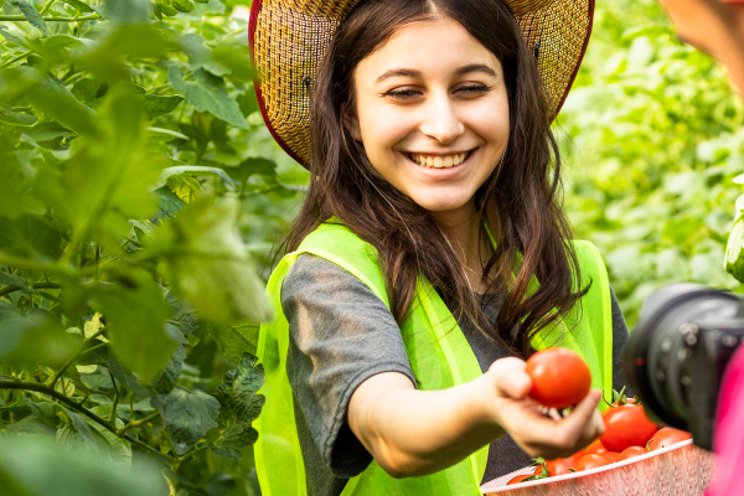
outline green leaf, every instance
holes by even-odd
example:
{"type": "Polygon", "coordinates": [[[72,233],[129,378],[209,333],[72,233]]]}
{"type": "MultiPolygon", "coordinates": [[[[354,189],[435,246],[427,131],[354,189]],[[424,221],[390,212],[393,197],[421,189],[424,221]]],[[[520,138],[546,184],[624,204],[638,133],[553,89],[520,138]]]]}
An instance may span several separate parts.
{"type": "Polygon", "coordinates": [[[245,160],[239,165],[236,167],[231,167],[227,169],[231,176],[234,177],[239,184],[246,182],[251,176],[257,175],[275,179],[276,177],[276,169],[277,165],[275,161],[266,158],[258,157],[252,157],[245,160]]]}
{"type": "Polygon", "coordinates": [[[0,124],[4,124],[12,126],[27,127],[34,125],[37,121],[37,117],[31,113],[21,109],[17,111],[10,107],[2,106],[0,109],[0,124]]]}
{"type": "Polygon", "coordinates": [[[76,99],[72,93],[57,79],[50,75],[43,75],[33,68],[25,66],[8,70],[19,73],[19,78],[28,81],[37,81],[38,83],[26,88],[25,99],[41,112],[47,115],[61,124],[79,134],[94,137],[99,135],[95,120],[95,113],[89,108],[76,99]]]}
{"type": "Polygon", "coordinates": [[[149,94],[145,96],[145,111],[148,119],[152,119],[161,115],[167,114],[173,111],[183,100],[183,98],[179,96],[161,96],[149,94]]]}
{"type": "Polygon", "coordinates": [[[71,89],[71,93],[80,101],[86,105],[92,107],[97,107],[102,101],[108,90],[108,85],[89,78],[77,80],[71,89]]]}
{"type": "Polygon", "coordinates": [[[181,373],[186,355],[184,345],[179,345],[176,349],[171,360],[163,371],[153,382],[152,386],[155,391],[160,394],[166,394],[173,390],[181,373]]]}
{"type": "MultiPolygon", "coordinates": [[[[119,82],[130,82],[133,77],[131,62],[142,60],[158,61],[168,59],[171,53],[182,48],[175,40],[173,32],[165,27],[152,24],[118,24],[105,31],[99,40],[95,44],[91,44],[89,49],[81,51],[73,61],[75,65],[86,69],[102,81],[106,81],[110,83],[119,82]]],[[[122,1],[122,5],[127,5],[128,1],[122,1]]],[[[110,0],[115,4],[116,0],[110,0]]]]}
{"type": "Polygon", "coordinates": [[[240,362],[239,366],[225,374],[223,381],[218,390],[218,397],[222,406],[221,416],[225,428],[210,450],[215,453],[234,460],[240,460],[241,450],[251,446],[256,440],[259,434],[250,424],[259,416],[265,400],[264,396],[255,394],[264,383],[264,375],[262,366],[257,366],[255,357],[244,355],[240,362]]]}
{"type": "Polygon", "coordinates": [[[217,419],[220,408],[220,402],[209,394],[199,391],[189,391],[181,389],[175,389],[167,395],[154,396],[150,402],[160,411],[176,454],[182,455],[188,452],[202,438],[206,435],[209,430],[218,426],[217,419]]]}
{"type": "Polygon", "coordinates": [[[185,81],[180,69],[176,64],[172,64],[168,71],[168,78],[175,91],[182,93],[197,111],[208,112],[234,126],[244,129],[249,128],[236,101],[229,96],[221,79],[212,76],[201,70],[194,72],[197,82],[193,83],[185,81]]]}
{"type": "Polygon", "coordinates": [[[237,419],[241,419],[249,424],[258,417],[265,401],[265,397],[256,394],[264,382],[264,373],[262,365],[257,365],[255,357],[245,354],[241,360],[239,365],[226,373],[221,384],[218,389],[219,400],[223,406],[223,413],[231,415],[237,419]]]}
{"type": "Polygon", "coordinates": [[[111,19],[114,23],[125,24],[134,24],[147,23],[149,19],[151,5],[148,0],[106,0],[104,3],[104,11],[107,17],[111,19]]]}
{"type": "Polygon", "coordinates": [[[79,13],[89,13],[95,11],[88,5],[80,0],[61,0],[65,3],[69,5],[74,7],[79,13]]]}
{"type": "Polygon", "coordinates": [[[215,167],[187,165],[169,167],[163,170],[161,174],[160,179],[155,186],[157,188],[166,185],[171,178],[183,175],[196,177],[201,176],[215,176],[221,179],[222,183],[230,189],[234,190],[236,186],[232,178],[222,169],[215,167]]]}
{"type": "Polygon", "coordinates": [[[24,0],[10,0],[10,4],[18,8],[31,25],[35,27],[45,35],[49,34],[48,28],[39,12],[34,5],[24,0]]]}
{"type": "MultiPolygon", "coordinates": [[[[245,351],[255,351],[255,343],[248,339],[245,335],[237,329],[246,329],[250,326],[236,326],[222,324],[224,325],[214,325],[208,328],[210,334],[217,343],[221,353],[228,362],[233,363],[238,363],[242,357],[245,351]]],[[[257,326],[255,326],[255,335],[258,336],[257,326]]]]}
{"type": "Polygon", "coordinates": [[[76,145],[74,155],[58,169],[48,169],[38,176],[35,190],[72,226],[73,238],[77,241],[95,239],[109,247],[115,248],[130,231],[129,218],[145,218],[154,213],[157,203],[151,188],[159,176],[163,157],[151,151],[147,139],[142,97],[126,86],[117,86],[110,91],[99,111],[98,125],[100,137],[94,140],[90,139],[80,140],[76,145]]]}
{"type": "Polygon", "coordinates": [[[79,337],[65,333],[59,322],[46,312],[38,311],[27,315],[0,315],[0,362],[17,367],[34,367],[42,365],[53,367],[61,365],[67,358],[73,354],[80,345],[81,341],[79,337]]]}
{"type": "Polygon", "coordinates": [[[53,494],[68,494],[78,496],[99,496],[103,494],[122,496],[161,495],[168,494],[168,489],[156,463],[145,458],[140,459],[131,467],[123,467],[94,452],[67,447],[48,438],[36,435],[0,437],[0,485],[3,489],[3,496],[45,496],[53,494]]]}
{"type": "Polygon", "coordinates": [[[235,198],[203,197],[185,206],[176,217],[166,220],[145,247],[146,252],[163,255],[160,270],[171,284],[175,294],[185,299],[195,308],[199,316],[215,322],[228,323],[245,320],[260,321],[270,318],[271,308],[264,294],[263,284],[257,276],[236,227],[239,204],[235,198]]]}
{"type": "Polygon", "coordinates": [[[166,332],[165,322],[171,312],[159,286],[144,273],[131,271],[125,275],[121,274],[116,284],[102,284],[92,296],[93,305],[105,316],[107,334],[110,340],[110,344],[115,354],[124,365],[140,376],[143,381],[149,382],[167,366],[178,343],[166,332]]]}

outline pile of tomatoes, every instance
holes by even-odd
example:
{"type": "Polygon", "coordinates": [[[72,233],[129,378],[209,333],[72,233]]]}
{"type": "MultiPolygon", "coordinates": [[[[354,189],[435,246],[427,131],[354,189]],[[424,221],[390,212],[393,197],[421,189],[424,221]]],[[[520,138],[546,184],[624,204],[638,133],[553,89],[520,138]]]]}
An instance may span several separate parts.
{"type": "MultiPolygon", "coordinates": [[[[627,398],[621,392],[617,399],[602,414],[605,429],[604,433],[585,448],[567,457],[546,460],[541,458],[536,459],[535,471],[531,474],[520,475],[511,479],[508,484],[554,476],[591,469],[637,456],[692,438],[688,432],[668,427],[660,428],[647,417],[641,404],[634,398],[627,398]]],[[[574,391],[569,395],[558,398],[556,392],[561,388],[553,387],[545,387],[543,392],[534,385],[530,395],[543,404],[560,408],[578,402],[589,390],[590,377],[588,369],[578,355],[567,350],[552,349],[536,353],[528,362],[527,370],[533,379],[533,383],[545,382],[546,370],[554,374],[551,386],[561,381],[575,384],[574,391]],[[572,364],[572,374],[567,375],[564,371],[567,362],[572,364]],[[559,357],[562,367],[555,366],[559,357]]]]}
{"type": "Polygon", "coordinates": [[[590,469],[638,456],[691,438],[689,432],[669,427],[658,428],[645,414],[643,407],[632,398],[626,402],[614,403],[604,412],[603,419],[605,426],[605,433],[585,448],[567,457],[546,460],[541,458],[537,458],[534,473],[514,477],[508,484],[514,484],[528,479],[532,480],[590,469]]]}

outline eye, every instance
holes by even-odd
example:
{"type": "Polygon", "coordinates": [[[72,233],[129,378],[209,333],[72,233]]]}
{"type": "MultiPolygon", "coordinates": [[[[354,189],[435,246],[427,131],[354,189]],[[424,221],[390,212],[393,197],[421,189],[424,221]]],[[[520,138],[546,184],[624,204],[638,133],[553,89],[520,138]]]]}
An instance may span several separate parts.
{"type": "Polygon", "coordinates": [[[461,96],[470,97],[474,97],[483,94],[488,93],[491,89],[491,87],[481,84],[468,84],[457,87],[454,92],[461,96]]]}
{"type": "Polygon", "coordinates": [[[397,88],[384,92],[383,96],[394,100],[403,101],[411,100],[415,98],[421,94],[420,90],[410,87],[405,87],[403,88],[397,88]]]}

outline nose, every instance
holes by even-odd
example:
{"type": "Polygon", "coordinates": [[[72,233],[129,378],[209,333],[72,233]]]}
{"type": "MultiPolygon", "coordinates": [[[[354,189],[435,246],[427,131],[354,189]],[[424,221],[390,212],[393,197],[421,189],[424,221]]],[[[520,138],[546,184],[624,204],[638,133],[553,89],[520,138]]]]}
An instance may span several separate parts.
{"type": "Polygon", "coordinates": [[[425,107],[421,123],[419,127],[422,133],[436,140],[442,144],[448,144],[452,142],[465,132],[465,127],[462,121],[457,114],[457,110],[448,95],[441,95],[443,96],[432,97],[425,107]]]}

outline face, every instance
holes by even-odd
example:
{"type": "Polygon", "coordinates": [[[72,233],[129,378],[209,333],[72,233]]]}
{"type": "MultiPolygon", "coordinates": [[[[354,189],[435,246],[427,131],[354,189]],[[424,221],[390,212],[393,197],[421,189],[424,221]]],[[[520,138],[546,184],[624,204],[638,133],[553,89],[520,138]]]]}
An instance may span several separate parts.
{"type": "Polygon", "coordinates": [[[501,64],[497,57],[482,45],[454,20],[444,18],[409,23],[397,29],[389,39],[359,63],[353,74],[356,115],[347,116],[353,138],[361,142],[372,165],[385,180],[438,218],[458,219],[473,213],[473,195],[495,169],[506,148],[509,134],[509,112],[507,95],[501,64]]]}

